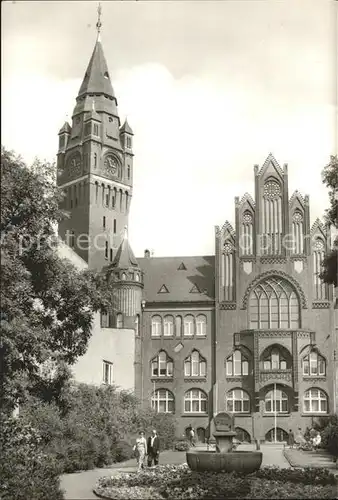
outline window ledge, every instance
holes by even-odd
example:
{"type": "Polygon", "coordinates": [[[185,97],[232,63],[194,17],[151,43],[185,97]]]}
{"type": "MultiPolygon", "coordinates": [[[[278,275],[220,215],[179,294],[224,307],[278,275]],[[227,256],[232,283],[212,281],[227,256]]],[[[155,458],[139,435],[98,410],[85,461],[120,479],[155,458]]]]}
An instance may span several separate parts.
{"type": "Polygon", "coordinates": [[[207,381],[207,377],[198,377],[190,376],[192,377],[185,376],[184,378],[184,382],[205,382],[207,381]]]}
{"type": "Polygon", "coordinates": [[[165,376],[152,376],[151,379],[152,382],[171,382],[173,381],[173,377],[165,376]]]}
{"type": "MultiPolygon", "coordinates": [[[[277,418],[282,417],[290,417],[291,415],[291,413],[289,412],[285,413],[278,413],[276,414],[277,418]]],[[[268,417],[273,418],[275,417],[275,413],[263,413],[262,417],[268,417]]]]}
{"type": "Polygon", "coordinates": [[[314,413],[306,412],[302,412],[301,415],[303,417],[315,417],[328,416],[329,414],[329,412],[312,412],[314,413]]]}
{"type": "Polygon", "coordinates": [[[326,375],[303,375],[303,380],[309,381],[316,380],[326,381],[327,378],[326,375]]]}
{"type": "Polygon", "coordinates": [[[208,413],[207,412],[203,413],[202,412],[200,413],[182,413],[181,416],[184,417],[192,418],[193,417],[208,417],[208,413]]]}

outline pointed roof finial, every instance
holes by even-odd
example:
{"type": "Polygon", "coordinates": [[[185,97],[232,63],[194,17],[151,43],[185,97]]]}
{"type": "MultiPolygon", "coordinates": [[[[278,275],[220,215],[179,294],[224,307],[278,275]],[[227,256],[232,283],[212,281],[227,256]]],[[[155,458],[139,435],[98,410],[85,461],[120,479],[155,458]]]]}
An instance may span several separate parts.
{"type": "Polygon", "coordinates": [[[98,13],[98,19],[96,25],[97,30],[98,34],[97,36],[97,40],[100,41],[100,33],[102,25],[101,20],[101,14],[102,12],[101,3],[99,3],[97,11],[98,13]]]}

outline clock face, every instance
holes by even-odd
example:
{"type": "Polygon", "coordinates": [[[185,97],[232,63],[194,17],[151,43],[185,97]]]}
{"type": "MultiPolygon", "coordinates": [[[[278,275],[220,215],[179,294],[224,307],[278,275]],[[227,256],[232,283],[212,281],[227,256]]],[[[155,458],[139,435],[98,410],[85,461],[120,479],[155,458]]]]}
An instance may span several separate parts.
{"type": "Polygon", "coordinates": [[[79,155],[75,155],[70,159],[68,164],[71,175],[76,176],[81,174],[81,159],[79,155]]]}
{"type": "Polygon", "coordinates": [[[106,168],[107,173],[113,175],[117,175],[118,169],[118,167],[116,159],[113,156],[109,155],[111,156],[107,156],[104,162],[105,170],[106,168]]]}

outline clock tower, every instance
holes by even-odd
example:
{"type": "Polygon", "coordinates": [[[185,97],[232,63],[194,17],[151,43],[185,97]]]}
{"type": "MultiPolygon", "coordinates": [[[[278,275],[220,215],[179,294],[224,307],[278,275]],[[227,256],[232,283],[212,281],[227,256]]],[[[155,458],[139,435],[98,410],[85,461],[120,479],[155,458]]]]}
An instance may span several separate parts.
{"type": "Polygon", "coordinates": [[[133,131],[126,120],[121,127],[117,104],[101,42],[100,35],[101,24],[100,11],[97,26],[98,34],[94,49],[77,96],[71,126],[66,121],[59,133],[59,147],[57,157],[58,185],[63,189],[64,197],[61,206],[70,216],[59,224],[59,236],[87,262],[90,268],[99,269],[113,262],[116,253],[124,236],[124,229],[128,224],[129,209],[132,196],[133,176],[133,131]]]}

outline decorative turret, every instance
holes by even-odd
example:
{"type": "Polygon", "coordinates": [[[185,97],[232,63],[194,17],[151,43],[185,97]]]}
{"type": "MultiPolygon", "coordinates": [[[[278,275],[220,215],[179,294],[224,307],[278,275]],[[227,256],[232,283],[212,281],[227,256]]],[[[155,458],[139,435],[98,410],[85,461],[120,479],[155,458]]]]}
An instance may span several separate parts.
{"type": "Polygon", "coordinates": [[[143,273],[140,268],[134,255],[129,243],[127,233],[127,228],[125,225],[125,232],[124,237],[119,247],[114,260],[107,270],[110,286],[112,290],[114,307],[116,314],[122,314],[123,318],[123,326],[126,328],[139,328],[139,320],[141,313],[142,290],[144,285],[143,278],[143,273]]]}
{"type": "Polygon", "coordinates": [[[59,136],[59,153],[64,153],[68,144],[68,141],[72,131],[71,127],[67,121],[66,121],[63,126],[60,130],[58,134],[59,136]]]}
{"type": "Polygon", "coordinates": [[[120,129],[120,133],[121,143],[125,151],[129,152],[130,154],[132,151],[132,145],[133,147],[132,140],[133,132],[127,120],[127,118],[124,123],[120,129]]]}

